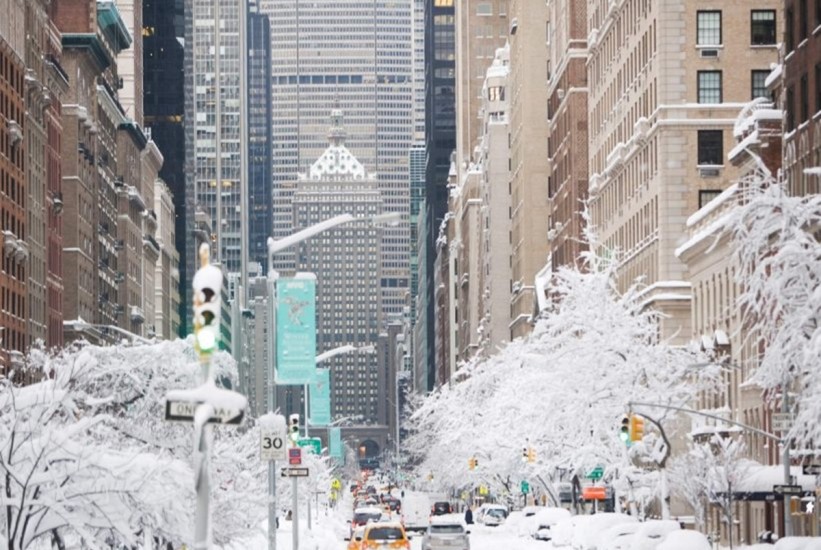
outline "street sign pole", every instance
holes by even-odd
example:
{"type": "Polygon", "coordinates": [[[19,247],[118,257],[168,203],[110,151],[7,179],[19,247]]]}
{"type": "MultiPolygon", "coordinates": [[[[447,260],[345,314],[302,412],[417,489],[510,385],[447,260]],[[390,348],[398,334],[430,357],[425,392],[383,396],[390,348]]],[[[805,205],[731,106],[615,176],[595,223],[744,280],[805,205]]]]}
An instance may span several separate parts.
{"type": "Polygon", "coordinates": [[[311,501],[310,494],[307,494],[306,502],[307,508],[307,526],[309,531],[311,531],[312,527],[312,520],[311,501]]]}
{"type": "Polygon", "coordinates": [[[269,550],[276,550],[276,534],[277,536],[276,522],[276,461],[269,461],[268,466],[269,496],[268,517],[268,544],[269,550]]]}
{"type": "Polygon", "coordinates": [[[299,523],[298,518],[299,514],[298,509],[298,500],[297,487],[298,489],[297,477],[292,477],[292,544],[293,550],[299,550],[299,523]]]}

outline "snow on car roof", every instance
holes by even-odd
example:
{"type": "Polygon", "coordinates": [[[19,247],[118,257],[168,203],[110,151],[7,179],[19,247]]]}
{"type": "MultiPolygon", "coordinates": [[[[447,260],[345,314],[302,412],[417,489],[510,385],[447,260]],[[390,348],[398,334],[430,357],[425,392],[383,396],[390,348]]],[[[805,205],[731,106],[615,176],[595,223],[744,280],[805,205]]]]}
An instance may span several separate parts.
{"type": "Polygon", "coordinates": [[[463,519],[461,515],[457,514],[446,514],[438,516],[433,516],[430,521],[430,525],[463,525],[463,519]]]}

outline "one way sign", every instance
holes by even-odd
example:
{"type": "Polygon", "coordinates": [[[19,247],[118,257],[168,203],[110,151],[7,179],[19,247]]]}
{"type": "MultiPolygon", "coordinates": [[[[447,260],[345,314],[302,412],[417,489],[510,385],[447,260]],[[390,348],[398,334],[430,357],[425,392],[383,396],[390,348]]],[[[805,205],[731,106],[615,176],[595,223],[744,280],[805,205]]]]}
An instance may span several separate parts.
{"type": "MultiPolygon", "coordinates": [[[[197,407],[202,403],[197,402],[181,401],[173,401],[169,399],[166,402],[166,409],[165,420],[177,421],[193,422],[197,407]]],[[[244,416],[244,410],[231,407],[216,407],[208,423],[229,424],[240,424],[244,416]]]]}

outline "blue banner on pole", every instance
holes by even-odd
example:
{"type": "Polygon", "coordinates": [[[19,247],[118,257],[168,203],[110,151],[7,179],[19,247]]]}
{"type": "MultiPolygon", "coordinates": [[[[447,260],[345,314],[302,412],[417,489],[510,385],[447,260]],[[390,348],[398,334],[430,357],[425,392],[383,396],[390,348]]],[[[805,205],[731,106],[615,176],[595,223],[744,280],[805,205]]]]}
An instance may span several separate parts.
{"type": "Polygon", "coordinates": [[[276,288],[277,300],[276,325],[276,383],[282,385],[301,385],[312,384],[316,377],[316,278],[311,274],[299,274],[294,278],[283,278],[278,280],[276,288]]]}
{"type": "Polygon", "coordinates": [[[337,427],[331,427],[329,430],[329,456],[340,460],[344,458],[344,451],[341,434],[341,428],[337,427]]]}
{"type": "Polygon", "coordinates": [[[318,368],[316,371],[316,378],[314,382],[310,387],[309,403],[310,409],[310,424],[316,426],[325,426],[331,423],[331,405],[330,382],[330,369],[324,368],[318,368]]]}

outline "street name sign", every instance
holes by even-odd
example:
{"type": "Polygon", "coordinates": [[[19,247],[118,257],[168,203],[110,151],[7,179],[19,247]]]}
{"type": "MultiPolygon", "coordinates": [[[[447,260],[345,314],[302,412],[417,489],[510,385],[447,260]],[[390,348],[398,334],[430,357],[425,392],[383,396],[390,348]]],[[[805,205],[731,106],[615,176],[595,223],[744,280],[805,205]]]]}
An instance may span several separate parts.
{"type": "Polygon", "coordinates": [[[305,467],[306,468],[283,468],[281,471],[281,477],[309,477],[309,468],[305,467]]]}
{"type": "Polygon", "coordinates": [[[302,448],[289,448],[288,451],[288,463],[291,465],[297,465],[297,466],[302,464],[302,448]]]}
{"type": "Polygon", "coordinates": [[[794,416],[790,413],[772,413],[772,428],[774,431],[783,432],[789,431],[792,427],[794,422],[794,416]]]}
{"type": "Polygon", "coordinates": [[[773,485],[773,492],[780,495],[784,495],[799,496],[803,494],[803,488],[799,485],[773,485]]]}
{"type": "Polygon", "coordinates": [[[301,438],[297,441],[297,445],[301,448],[307,448],[311,450],[316,455],[320,455],[322,450],[321,439],[319,438],[314,437],[310,438],[301,438]]]}
{"type": "MultiPolygon", "coordinates": [[[[170,400],[169,398],[166,402],[165,420],[174,421],[193,422],[197,407],[203,402],[170,400]]],[[[214,407],[214,413],[207,422],[221,424],[241,424],[244,417],[244,409],[229,407],[214,407]]]]}
{"type": "Polygon", "coordinates": [[[802,471],[804,475],[817,475],[815,476],[821,475],[821,464],[806,464],[802,466],[802,471]]]}
{"type": "Polygon", "coordinates": [[[604,472],[603,467],[597,466],[587,473],[585,477],[592,480],[598,480],[602,478],[604,472]]]}

